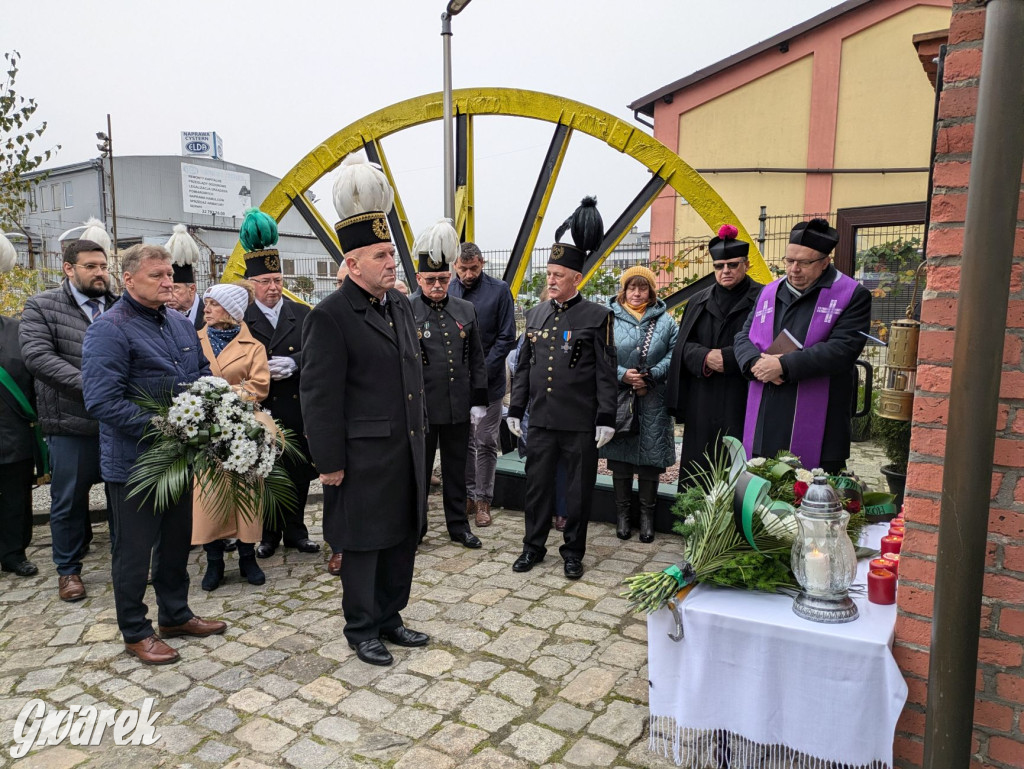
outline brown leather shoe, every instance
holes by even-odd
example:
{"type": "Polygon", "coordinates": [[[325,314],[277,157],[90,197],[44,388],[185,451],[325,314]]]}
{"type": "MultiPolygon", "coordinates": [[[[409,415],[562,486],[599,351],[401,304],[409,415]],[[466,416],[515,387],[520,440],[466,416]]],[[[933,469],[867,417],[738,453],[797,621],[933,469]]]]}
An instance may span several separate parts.
{"type": "Polygon", "coordinates": [[[73,574],[67,575],[59,576],[58,585],[59,598],[64,601],[68,602],[72,602],[84,599],[86,596],[86,591],[79,575],[73,574]]]}
{"type": "Polygon", "coordinates": [[[339,576],[341,572],[342,560],[342,553],[339,552],[333,553],[328,563],[327,570],[328,573],[333,576],[339,576]]]}
{"type": "Polygon", "coordinates": [[[554,520],[554,526],[555,530],[560,532],[564,532],[567,524],[567,517],[560,516],[556,516],[554,520]]]}
{"type": "Polygon", "coordinates": [[[475,520],[476,509],[477,507],[475,499],[467,498],[466,503],[467,520],[475,520]]]}
{"type": "Polygon", "coordinates": [[[485,500],[476,500],[475,522],[477,527],[485,527],[490,525],[492,521],[492,517],[490,511],[490,502],[485,500]]]}
{"type": "Polygon", "coordinates": [[[162,665],[177,662],[180,658],[178,652],[158,638],[153,635],[135,643],[125,643],[125,650],[136,657],[146,665],[162,665]]]}
{"type": "Polygon", "coordinates": [[[159,626],[159,634],[167,638],[185,636],[205,637],[211,635],[224,633],[227,627],[226,622],[205,620],[197,616],[193,616],[190,620],[182,625],[169,627],[159,626]]]}

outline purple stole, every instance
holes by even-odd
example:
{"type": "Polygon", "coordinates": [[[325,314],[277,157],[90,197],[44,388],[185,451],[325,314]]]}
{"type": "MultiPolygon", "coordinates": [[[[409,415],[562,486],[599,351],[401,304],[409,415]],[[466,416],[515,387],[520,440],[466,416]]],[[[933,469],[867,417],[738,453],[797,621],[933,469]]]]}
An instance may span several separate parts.
{"type": "MultiPolygon", "coordinates": [[[[829,393],[829,376],[823,376],[799,382],[791,432],[790,451],[799,458],[803,466],[809,469],[820,465],[829,393]]],[[[804,342],[804,350],[828,338],[833,326],[833,321],[846,309],[859,282],[840,272],[832,285],[819,291],[811,321],[804,342]]],[[[754,318],[749,331],[749,340],[762,352],[774,342],[774,315],[777,292],[782,279],[764,286],[754,308],[754,318]]],[[[743,443],[748,456],[753,456],[753,446],[764,383],[755,380],[749,384],[743,443]]]]}

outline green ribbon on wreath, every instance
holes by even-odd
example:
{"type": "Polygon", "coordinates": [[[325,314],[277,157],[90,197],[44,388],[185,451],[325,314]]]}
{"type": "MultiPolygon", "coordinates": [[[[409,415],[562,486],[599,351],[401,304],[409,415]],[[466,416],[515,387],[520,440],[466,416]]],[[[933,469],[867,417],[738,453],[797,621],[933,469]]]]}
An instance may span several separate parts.
{"type": "Polygon", "coordinates": [[[884,492],[870,492],[863,494],[862,498],[863,510],[869,521],[872,519],[889,518],[895,517],[898,512],[895,503],[895,495],[884,492]]]}

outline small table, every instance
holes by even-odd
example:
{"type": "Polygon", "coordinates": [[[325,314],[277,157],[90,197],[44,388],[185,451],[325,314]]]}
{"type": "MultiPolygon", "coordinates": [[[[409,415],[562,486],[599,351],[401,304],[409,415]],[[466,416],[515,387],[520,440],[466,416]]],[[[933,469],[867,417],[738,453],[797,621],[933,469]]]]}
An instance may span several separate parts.
{"type": "MultiPolygon", "coordinates": [[[[667,636],[676,629],[672,613],[665,608],[648,617],[651,747],[674,757],[676,763],[699,769],[710,765],[729,766],[788,767],[797,754],[856,767],[891,767],[895,726],[907,698],[907,686],[891,652],[897,607],[868,603],[865,591],[853,596],[861,615],[854,622],[832,625],[811,622],[794,615],[790,597],[699,584],[681,604],[684,638],[676,643],[667,636]]],[[[876,524],[865,531],[862,543],[875,548],[888,524],[876,524]]],[[[861,560],[854,585],[865,586],[868,560],[861,560]]]]}

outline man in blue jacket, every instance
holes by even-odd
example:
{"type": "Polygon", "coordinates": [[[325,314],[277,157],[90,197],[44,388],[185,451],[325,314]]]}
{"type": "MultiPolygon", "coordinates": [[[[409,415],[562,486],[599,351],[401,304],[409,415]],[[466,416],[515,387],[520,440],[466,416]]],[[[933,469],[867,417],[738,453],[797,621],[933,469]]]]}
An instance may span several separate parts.
{"type": "Polygon", "coordinates": [[[158,398],[177,393],[184,386],[211,373],[192,323],[183,315],[163,305],[172,298],[173,275],[170,253],[160,245],[140,244],[129,248],[122,256],[124,294],[118,302],[91,325],[84,339],[82,376],[85,405],[100,424],[101,474],[108,485],[113,533],[112,578],[117,619],[128,651],[146,664],[167,664],[179,660],[178,652],[155,636],[144,599],[151,552],[155,546],[152,579],[158,606],[159,631],[163,637],[204,636],[225,632],[226,623],[197,618],[188,607],[189,574],[186,569],[192,529],[192,489],[187,489],[177,501],[161,512],[155,512],[151,498],[143,504],[138,497],[129,498],[128,478],[140,453],[147,447],[140,443],[151,416],[135,402],[141,391],[158,398]]]}
{"type": "Polygon", "coordinates": [[[467,515],[473,517],[478,528],[491,524],[490,504],[492,499],[499,441],[499,429],[506,386],[505,359],[516,343],[516,331],[513,299],[508,285],[503,281],[488,275],[483,271],[484,261],[481,251],[474,242],[462,243],[459,256],[455,263],[456,280],[452,281],[448,295],[473,303],[476,312],[485,359],[488,404],[485,416],[470,430],[466,475],[467,515]]]}

